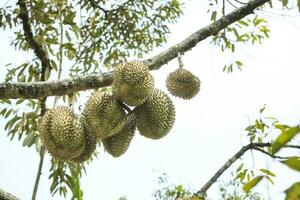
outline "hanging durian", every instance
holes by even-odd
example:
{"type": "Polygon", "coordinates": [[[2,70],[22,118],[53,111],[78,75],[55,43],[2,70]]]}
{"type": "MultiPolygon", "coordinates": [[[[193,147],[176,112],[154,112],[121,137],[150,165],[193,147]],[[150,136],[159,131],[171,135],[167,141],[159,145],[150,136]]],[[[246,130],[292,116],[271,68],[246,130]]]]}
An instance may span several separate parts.
{"type": "Polygon", "coordinates": [[[134,132],[136,128],[136,119],[134,115],[132,114],[127,115],[124,120],[125,121],[125,125],[121,131],[114,135],[109,137],[102,140],[103,145],[106,151],[114,157],[118,157],[122,155],[126,152],[133,137],[134,136],[134,132]]]}
{"type": "Polygon", "coordinates": [[[117,126],[122,120],[125,116],[125,112],[122,107],[114,97],[106,93],[99,92],[97,91],[91,96],[87,102],[85,107],[82,113],[82,115],[91,131],[97,138],[102,139],[110,136],[117,133],[123,126],[117,126]]]}
{"type": "Polygon", "coordinates": [[[159,139],[165,136],[171,129],[174,123],[175,119],[175,108],[170,98],[164,93],[158,89],[154,89],[154,90],[150,97],[141,105],[135,108],[134,112],[137,118],[137,127],[141,135],[142,135],[148,138],[155,139],[159,139]]]}
{"type": "Polygon", "coordinates": [[[183,66],[180,54],[178,55],[179,65],[179,69],[178,69],[173,72],[169,74],[166,80],[166,85],[169,92],[174,96],[179,97],[185,99],[190,99],[194,97],[199,92],[200,88],[200,82],[199,78],[194,75],[189,71],[185,69],[183,69],[183,66]]]}
{"type": "Polygon", "coordinates": [[[154,88],[154,80],[152,76],[149,72],[148,67],[142,62],[134,61],[136,62],[131,62],[123,63],[117,66],[114,70],[112,89],[114,95],[121,101],[131,106],[135,106],[139,105],[145,101],[150,95],[154,88]]]}
{"type": "Polygon", "coordinates": [[[73,158],[78,157],[83,151],[85,146],[84,131],[82,124],[78,120],[73,112],[69,107],[57,107],[51,110],[47,111],[41,120],[38,129],[40,133],[43,142],[46,148],[49,152],[53,156],[58,159],[63,160],[69,160],[73,158]]]}
{"type": "Polygon", "coordinates": [[[87,123],[83,117],[82,118],[81,116],[80,121],[83,126],[85,135],[85,146],[83,152],[77,157],[72,160],[72,161],[77,163],[81,163],[89,159],[94,151],[96,150],[96,143],[97,145],[96,137],[90,131],[90,127],[88,127],[87,123]]]}

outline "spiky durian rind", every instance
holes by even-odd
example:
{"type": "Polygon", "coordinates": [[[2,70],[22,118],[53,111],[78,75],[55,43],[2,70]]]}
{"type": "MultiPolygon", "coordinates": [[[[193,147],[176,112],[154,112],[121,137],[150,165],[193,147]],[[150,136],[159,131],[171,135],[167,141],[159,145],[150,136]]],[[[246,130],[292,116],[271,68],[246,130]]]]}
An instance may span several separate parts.
{"type": "MultiPolygon", "coordinates": [[[[96,138],[102,139],[110,136],[114,134],[119,131],[115,128],[121,121],[125,117],[125,112],[121,105],[118,103],[117,99],[110,95],[106,93],[99,92],[97,91],[91,96],[87,102],[85,107],[81,115],[85,118],[87,124],[90,128],[92,133],[96,136],[96,138]]],[[[123,127],[119,127],[120,130],[123,127]]]]}
{"type": "Polygon", "coordinates": [[[155,88],[152,94],[142,105],[135,107],[134,112],[137,118],[137,127],[140,134],[148,138],[155,139],[159,139],[163,137],[169,133],[175,121],[175,108],[170,98],[163,92],[155,88]]]}
{"type": "Polygon", "coordinates": [[[127,115],[124,120],[125,121],[125,125],[121,131],[120,131],[116,134],[110,137],[106,138],[102,140],[103,145],[106,151],[114,157],[119,157],[124,154],[127,150],[134,135],[134,132],[136,128],[136,119],[134,115],[132,114],[127,115]]]}
{"type": "Polygon", "coordinates": [[[200,85],[201,83],[198,77],[197,77],[189,71],[184,69],[178,69],[173,72],[169,74],[166,80],[166,85],[169,92],[174,96],[179,97],[186,100],[191,99],[198,94],[198,93],[200,89],[200,85]]]}
{"type": "Polygon", "coordinates": [[[83,126],[85,135],[85,146],[83,152],[77,157],[71,160],[76,163],[81,163],[86,161],[90,159],[91,156],[96,149],[97,141],[96,142],[96,137],[90,132],[90,128],[89,128],[87,123],[83,117],[82,118],[81,116],[80,121],[83,126]]]}
{"type": "Polygon", "coordinates": [[[51,110],[47,111],[41,120],[38,129],[40,133],[43,142],[46,148],[52,156],[60,160],[69,160],[80,155],[84,149],[84,131],[82,126],[78,120],[73,112],[67,107],[61,107],[57,107],[51,110]]]}
{"type": "Polygon", "coordinates": [[[121,101],[131,106],[136,106],[142,104],[150,95],[154,88],[154,80],[152,76],[149,71],[148,67],[142,62],[135,61],[131,62],[123,63],[117,66],[114,70],[114,80],[112,86],[112,90],[114,95],[121,101]]]}

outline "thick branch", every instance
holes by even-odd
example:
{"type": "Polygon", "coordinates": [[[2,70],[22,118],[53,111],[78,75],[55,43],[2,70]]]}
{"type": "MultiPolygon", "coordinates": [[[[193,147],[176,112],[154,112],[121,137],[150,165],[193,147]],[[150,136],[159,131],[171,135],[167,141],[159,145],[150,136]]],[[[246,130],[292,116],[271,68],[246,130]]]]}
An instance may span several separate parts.
{"type": "MultiPolygon", "coordinates": [[[[57,96],[66,95],[75,92],[96,88],[103,87],[111,85],[113,78],[113,72],[109,72],[104,74],[94,75],[58,81],[53,81],[29,83],[0,83],[0,99],[16,99],[20,98],[29,99],[36,99],[48,96],[57,96]]],[[[181,42],[153,57],[144,61],[148,65],[151,70],[156,70],[173,59],[177,57],[178,52],[183,53],[195,47],[197,43],[211,36],[216,34],[221,30],[233,23],[252,13],[256,8],[271,0],[251,0],[251,1],[213,23],[199,30],[188,37],[181,42]]],[[[47,58],[42,48],[38,48],[38,45],[33,38],[32,40],[28,41],[32,46],[36,46],[35,51],[41,60],[46,64],[47,58]]],[[[20,7],[22,10],[20,16],[24,22],[28,21],[28,16],[22,5],[24,4],[23,0],[19,0],[20,7]]],[[[27,27],[26,23],[24,23],[24,29],[27,27]]],[[[32,35],[31,31],[26,34],[32,35]]]]}
{"type": "Polygon", "coordinates": [[[1,189],[0,190],[0,199],[3,200],[20,200],[20,199],[7,192],[6,192],[1,189]]]}

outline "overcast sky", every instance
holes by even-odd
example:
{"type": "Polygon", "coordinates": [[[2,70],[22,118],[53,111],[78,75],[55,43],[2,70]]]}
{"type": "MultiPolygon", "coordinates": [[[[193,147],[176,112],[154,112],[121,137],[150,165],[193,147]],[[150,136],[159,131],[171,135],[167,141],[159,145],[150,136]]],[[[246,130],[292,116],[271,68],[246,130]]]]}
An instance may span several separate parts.
{"type": "MultiPolygon", "coordinates": [[[[295,11],[286,12],[287,16],[282,16],[281,10],[274,10],[257,12],[268,19],[271,32],[271,38],[263,41],[262,45],[247,45],[237,49],[235,54],[222,53],[219,48],[213,47],[208,39],[200,43],[193,49],[185,54],[183,58],[185,68],[191,71],[201,79],[201,91],[192,101],[186,101],[171,97],[176,107],[176,122],[171,132],[161,140],[150,140],[136,134],[127,153],[119,158],[114,158],[100,150],[99,158],[87,166],[87,176],[82,177],[82,186],[84,193],[84,199],[96,199],[115,200],[124,194],[130,200],[152,199],[151,195],[157,186],[156,181],[161,172],[165,172],[176,182],[184,183],[193,188],[200,188],[216,171],[223,164],[246,143],[246,133],[242,130],[249,125],[249,120],[255,120],[257,112],[264,104],[268,105],[266,115],[275,117],[285,124],[295,125],[300,123],[300,68],[299,63],[300,41],[300,15],[295,11]],[[223,65],[235,59],[244,60],[243,72],[236,71],[232,74],[222,73],[223,65]]],[[[0,188],[10,192],[22,199],[30,199],[38,165],[39,157],[34,148],[24,148],[21,143],[15,140],[11,143],[3,128],[5,122],[1,121],[0,126],[1,131],[0,138],[0,188]]],[[[206,1],[190,0],[186,6],[185,14],[177,24],[172,26],[169,42],[161,48],[154,51],[152,55],[180,41],[193,32],[209,23],[209,17],[207,13],[206,1]]],[[[275,185],[270,187],[270,191],[266,192],[266,186],[264,182],[255,189],[271,199],[283,199],[283,191],[294,182],[300,180],[300,175],[258,153],[254,153],[254,162],[257,169],[269,166],[272,171],[276,173],[275,185]]],[[[1,78],[5,74],[4,65],[9,62],[18,63],[27,58],[26,54],[14,52],[9,45],[10,38],[5,33],[0,33],[0,54],[1,78]]],[[[47,153],[44,165],[38,193],[38,199],[48,200],[53,199],[49,192],[50,183],[49,179],[50,157],[47,153]]],[[[151,73],[155,76],[156,86],[166,92],[165,81],[167,74],[176,69],[178,65],[176,59],[159,70],[151,73]]],[[[244,155],[243,160],[251,169],[253,161],[251,154],[244,155]]],[[[217,184],[208,191],[210,198],[216,198],[217,184]]],[[[226,180],[229,173],[225,173],[220,180],[226,180]]],[[[81,100],[83,103],[87,99],[84,95],[81,100]]],[[[0,6],[6,1],[0,0],[0,6]]],[[[57,194],[54,199],[60,199],[57,194]]]]}

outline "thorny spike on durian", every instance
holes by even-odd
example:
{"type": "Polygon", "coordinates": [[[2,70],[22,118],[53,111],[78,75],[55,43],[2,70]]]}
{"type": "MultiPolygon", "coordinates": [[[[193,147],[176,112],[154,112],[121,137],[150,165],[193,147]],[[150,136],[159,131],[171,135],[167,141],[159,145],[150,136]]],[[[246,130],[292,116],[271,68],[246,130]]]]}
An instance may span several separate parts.
{"type": "Polygon", "coordinates": [[[190,99],[194,97],[199,92],[200,88],[200,82],[199,78],[194,75],[189,71],[181,68],[180,68],[169,74],[166,81],[166,85],[169,92],[174,96],[179,97],[185,99],[190,99]]]}
{"type": "Polygon", "coordinates": [[[52,156],[58,159],[63,160],[69,160],[78,156],[83,152],[85,143],[84,142],[84,131],[83,127],[76,117],[74,113],[67,107],[57,107],[53,109],[48,111],[47,111],[41,120],[38,129],[40,133],[43,142],[46,148],[52,156]]]}
{"type": "Polygon", "coordinates": [[[125,127],[124,125],[123,129],[116,134],[102,140],[103,145],[106,151],[114,157],[118,157],[124,154],[127,150],[134,135],[134,132],[136,128],[136,119],[134,115],[132,114],[128,114],[124,119],[125,127]]]}
{"type": "Polygon", "coordinates": [[[96,136],[96,138],[102,139],[110,136],[117,133],[123,126],[118,126],[119,129],[116,129],[117,126],[125,116],[125,112],[121,105],[117,101],[114,97],[106,93],[95,92],[89,99],[82,113],[82,117],[83,116],[87,124],[90,128],[92,133],[96,136]]]}
{"type": "Polygon", "coordinates": [[[85,146],[83,152],[77,157],[72,160],[73,162],[77,163],[81,163],[90,159],[91,156],[96,149],[96,143],[97,145],[96,137],[90,132],[90,128],[87,124],[87,123],[83,117],[82,118],[81,116],[80,121],[83,126],[85,135],[85,146]]]}
{"type": "Polygon", "coordinates": [[[133,110],[137,118],[137,127],[141,135],[142,135],[148,138],[155,139],[159,139],[165,136],[171,129],[174,123],[175,119],[175,108],[170,98],[164,93],[158,89],[154,89],[153,93],[151,95],[142,105],[138,106],[133,110]]]}
{"type": "Polygon", "coordinates": [[[114,80],[112,86],[112,90],[114,95],[121,101],[131,106],[135,106],[139,105],[145,101],[150,95],[154,88],[154,79],[150,73],[148,67],[142,62],[137,61],[131,62],[123,63],[117,66],[114,71],[114,80]]]}

